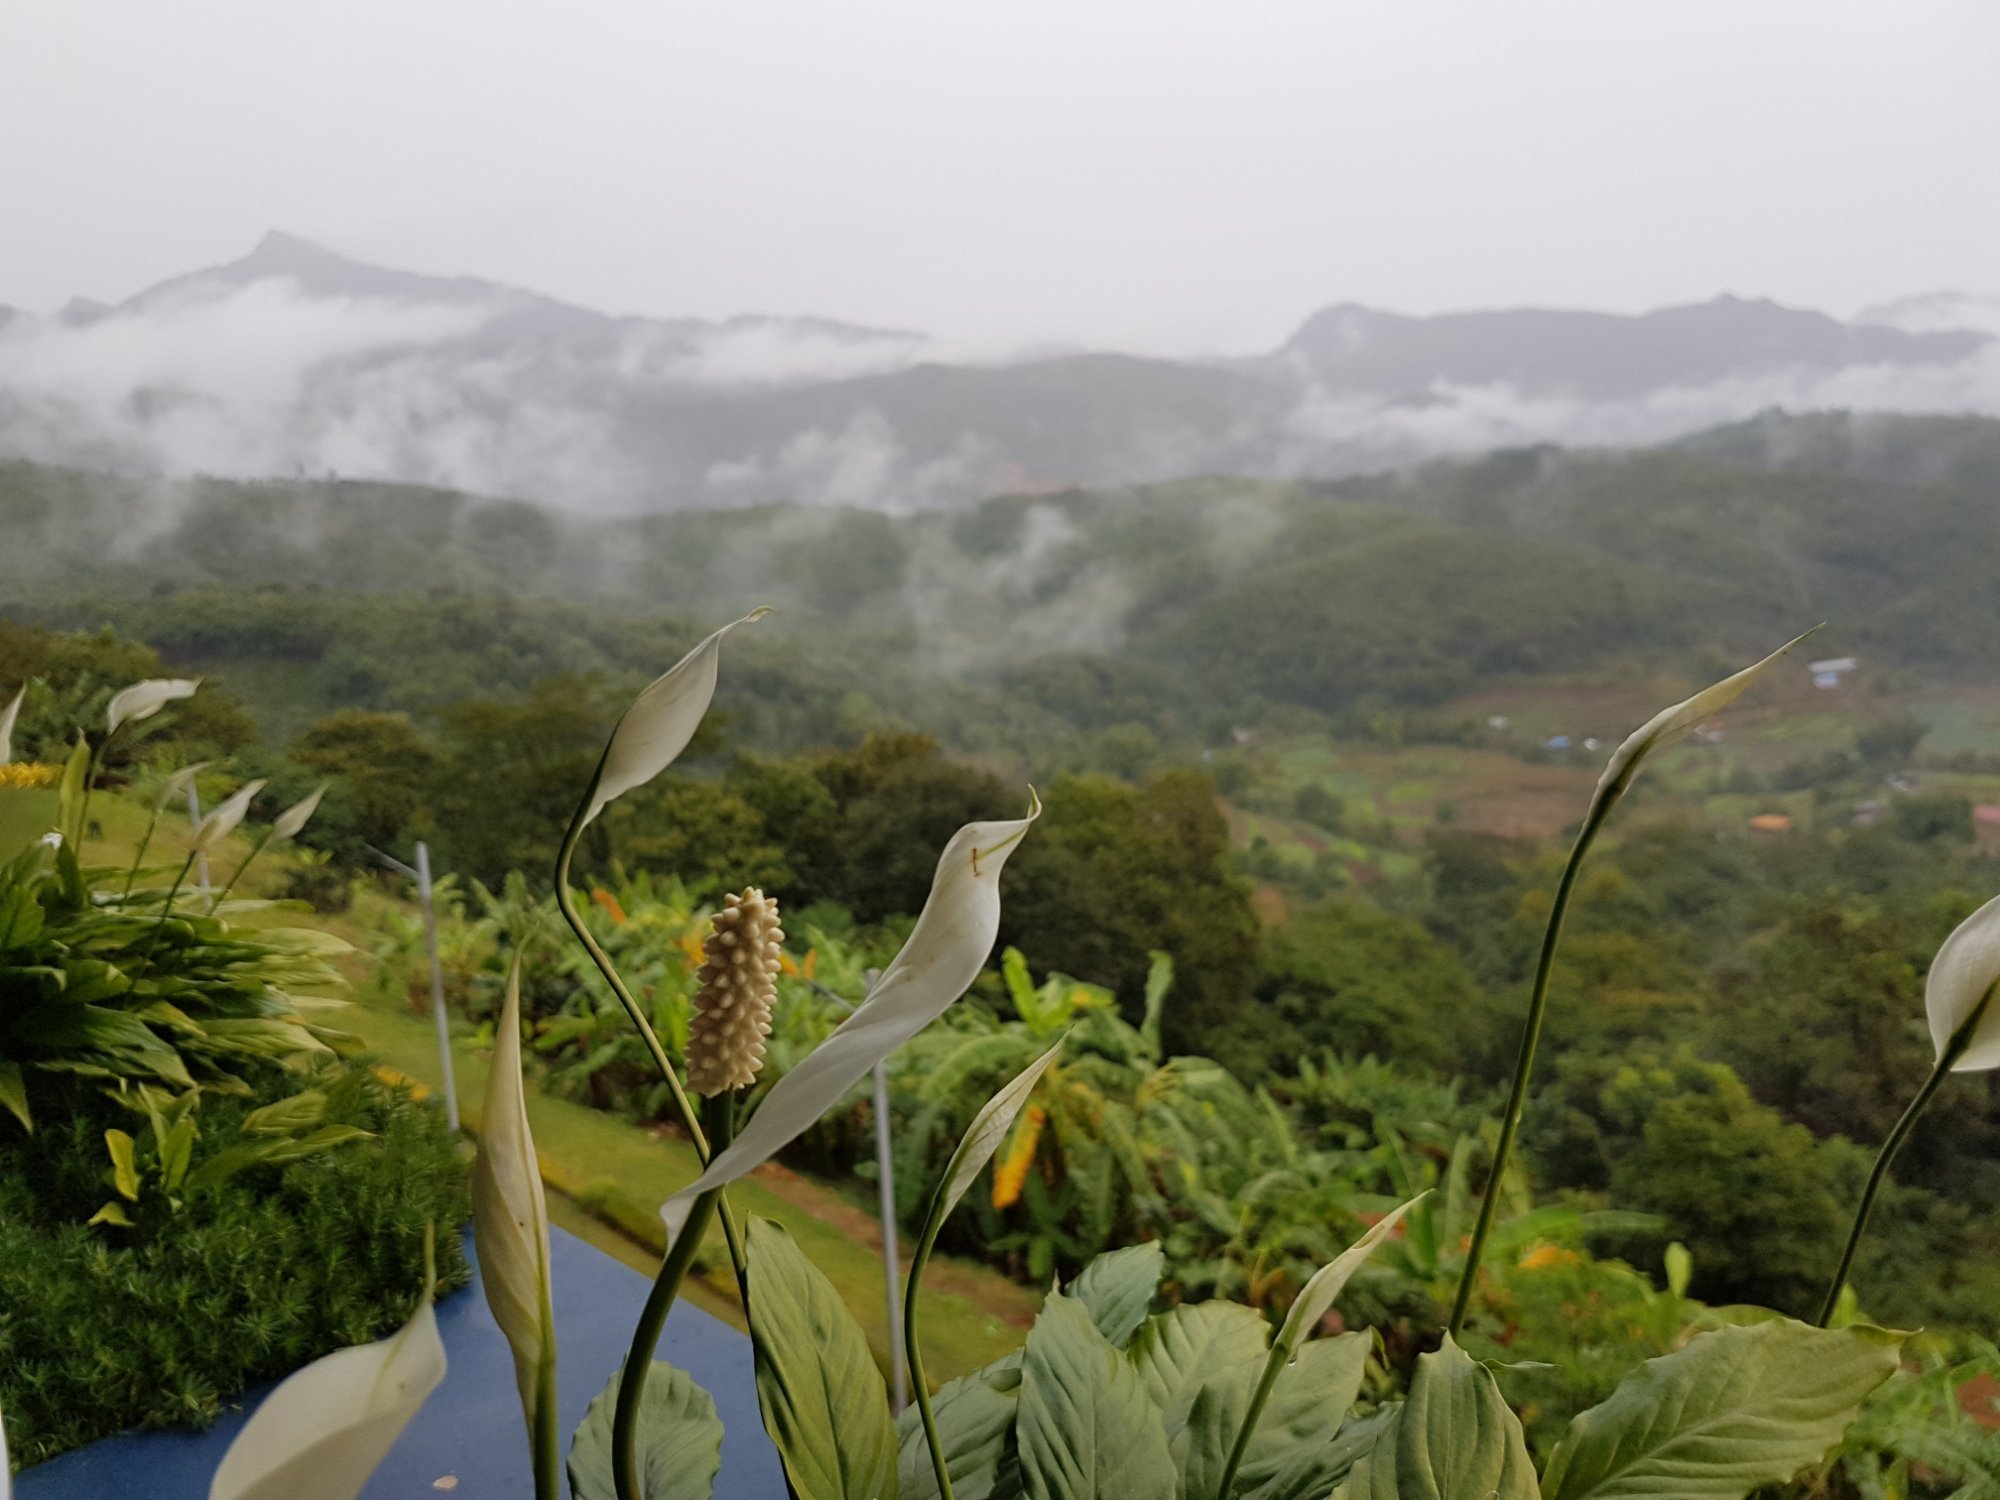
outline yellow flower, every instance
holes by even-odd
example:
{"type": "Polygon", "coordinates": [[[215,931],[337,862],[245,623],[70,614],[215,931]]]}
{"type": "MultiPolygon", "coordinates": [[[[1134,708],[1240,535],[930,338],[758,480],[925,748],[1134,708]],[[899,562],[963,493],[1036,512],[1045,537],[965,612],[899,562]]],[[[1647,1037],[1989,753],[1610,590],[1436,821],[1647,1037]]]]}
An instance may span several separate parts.
{"type": "Polygon", "coordinates": [[[59,783],[62,772],[60,766],[30,762],[9,762],[0,765],[0,788],[33,789],[53,787],[59,783]]]}
{"type": "Polygon", "coordinates": [[[1046,1112],[1040,1104],[1031,1104],[1026,1111],[1011,1148],[995,1170],[992,1204],[995,1209],[1005,1209],[1018,1202],[1036,1154],[1040,1134],[1046,1122],[1046,1112]]]}

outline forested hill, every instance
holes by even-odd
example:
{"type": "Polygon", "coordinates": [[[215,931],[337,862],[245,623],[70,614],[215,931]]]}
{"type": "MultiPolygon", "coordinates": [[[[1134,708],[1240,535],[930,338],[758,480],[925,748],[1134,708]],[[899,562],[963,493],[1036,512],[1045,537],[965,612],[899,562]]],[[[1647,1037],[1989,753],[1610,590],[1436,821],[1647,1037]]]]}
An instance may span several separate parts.
{"type": "Polygon", "coordinates": [[[844,693],[907,704],[942,679],[967,713],[1027,703],[1082,727],[1225,712],[1253,697],[1336,713],[1372,698],[1405,705],[1433,704],[1495,675],[1561,673],[1627,662],[1690,666],[1709,651],[1736,659],[1824,619],[1823,648],[1943,681],[1989,674],[2000,646],[2000,421],[1822,416],[1764,419],[1661,450],[1528,449],[1314,486],[1219,479],[1008,498],[906,517],[833,509],[769,508],[604,521],[451,492],[342,482],[140,482],[17,462],[0,465],[0,611],[71,628],[111,623],[200,666],[285,663],[299,710],[342,702],[423,710],[474,690],[507,690],[552,672],[641,670],[667,642],[761,602],[781,608],[766,633],[834,706],[844,693]],[[632,616],[670,618],[663,640],[634,636],[632,616]]]}

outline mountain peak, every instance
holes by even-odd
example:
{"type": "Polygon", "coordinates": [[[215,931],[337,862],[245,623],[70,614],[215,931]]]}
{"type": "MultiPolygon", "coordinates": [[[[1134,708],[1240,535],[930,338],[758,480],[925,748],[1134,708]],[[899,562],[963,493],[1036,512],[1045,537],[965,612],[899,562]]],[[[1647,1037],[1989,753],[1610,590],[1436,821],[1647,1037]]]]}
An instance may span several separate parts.
{"type": "Polygon", "coordinates": [[[257,267],[269,273],[279,273],[301,267],[320,267],[330,263],[349,267],[355,263],[315,243],[284,231],[273,229],[265,233],[248,255],[234,264],[240,267],[257,267]]]}

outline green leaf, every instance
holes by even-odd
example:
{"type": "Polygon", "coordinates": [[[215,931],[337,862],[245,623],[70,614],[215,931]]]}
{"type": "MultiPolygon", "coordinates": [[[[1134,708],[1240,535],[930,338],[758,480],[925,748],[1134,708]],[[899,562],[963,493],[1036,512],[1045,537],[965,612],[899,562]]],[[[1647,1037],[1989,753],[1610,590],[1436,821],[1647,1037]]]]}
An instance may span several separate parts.
{"type": "MultiPolygon", "coordinates": [[[[664,1362],[653,1362],[641,1396],[637,1430],[640,1492],[645,1500],[709,1500],[720,1465],[723,1428],[711,1396],[684,1371],[664,1362]]],[[[622,1370],[591,1403],[572,1440],[567,1469],[574,1500],[615,1500],[613,1473],[613,1428],[616,1402],[622,1370]]]]}
{"type": "MultiPolygon", "coordinates": [[[[1014,1436],[1021,1376],[1021,1357],[1018,1351],[971,1375],[946,1383],[933,1398],[933,1412],[956,1500],[1005,1500],[1020,1493],[1020,1476],[1014,1436]]],[[[901,1500],[938,1500],[940,1493],[917,1407],[913,1403],[898,1418],[901,1500]]]]}
{"type": "Polygon", "coordinates": [[[1647,1362],[1625,1379],[1607,1401],[1577,1416],[1552,1453],[1542,1489],[1548,1500],[1612,1500],[1733,1500],[1761,1487],[1785,1482],[1833,1448],[1865,1398],[1896,1369],[1904,1335],[1866,1326],[1824,1331],[1788,1319],[1701,1334],[1680,1351],[1647,1362]]]}
{"type": "Polygon", "coordinates": [[[169,1192],[178,1191],[187,1173],[196,1134],[196,1122],[190,1114],[183,1117],[167,1128],[156,1142],[164,1185],[169,1192]]]}
{"type": "Polygon", "coordinates": [[[129,1202],[137,1202],[140,1189],[140,1182],[136,1167],[134,1138],[125,1132],[114,1128],[104,1132],[107,1148],[112,1164],[114,1186],[117,1192],[129,1202]]]}
{"type": "Polygon", "coordinates": [[[1505,1403],[1489,1371],[1472,1360],[1447,1336],[1440,1350],[1420,1357],[1406,1404],[1335,1494],[1336,1500],[1534,1500],[1539,1492],[1519,1421],[1505,1403]]]}
{"type": "Polygon", "coordinates": [[[1299,1452],[1277,1472],[1253,1489],[1239,1484],[1234,1494],[1244,1500],[1321,1500],[1333,1493],[1347,1494],[1338,1489],[1359,1463],[1367,1459],[1384,1433],[1392,1432],[1402,1409],[1399,1404],[1383,1408],[1367,1418],[1346,1422],[1323,1447],[1299,1452]]]}
{"type": "Polygon", "coordinates": [[[801,1500],[887,1500],[897,1494],[897,1441],[884,1387],[865,1337],[830,1282],[800,1251],[784,1228],[765,1219],[753,1219],[748,1233],[749,1313],[759,1398],[766,1426],[801,1500]]]}
{"type": "Polygon", "coordinates": [[[135,1227],[122,1204],[113,1200],[107,1202],[98,1209],[86,1223],[87,1227],[105,1223],[127,1228],[135,1227]]]}
{"type": "Polygon", "coordinates": [[[24,1130],[32,1132],[33,1126],[26,1092],[24,1076],[19,1062],[0,1062],[0,1104],[17,1118],[24,1130]]]}
{"type": "Polygon", "coordinates": [[[1355,1332],[1308,1342],[1279,1374],[1237,1476],[1235,1491],[1272,1500],[1279,1494],[1309,1495],[1318,1500],[1344,1475],[1352,1460],[1352,1448],[1339,1446],[1345,1418],[1358,1397],[1373,1346],[1371,1333],[1355,1332]]]}
{"type": "MultiPolygon", "coordinates": [[[[1286,1473],[1292,1486],[1304,1486],[1315,1497],[1324,1495],[1347,1468],[1346,1458],[1313,1465],[1312,1457],[1330,1448],[1358,1394],[1373,1340],[1367,1333],[1353,1333],[1307,1344],[1277,1375],[1230,1489],[1232,1495],[1250,1492],[1286,1473]],[[1312,1489],[1312,1478],[1323,1471],[1325,1481],[1312,1489]]],[[[1194,1392],[1174,1448],[1187,1500],[1211,1500],[1224,1488],[1231,1450],[1248,1414],[1266,1362],[1262,1350],[1224,1367],[1209,1365],[1194,1392]]]]}
{"type": "Polygon", "coordinates": [[[1003,1142],[1039,1080],[1060,1054],[1066,1038],[1052,1046],[1002,1088],[979,1110],[951,1157],[932,1204],[924,1236],[926,1243],[951,1213],[1003,1142]]]}
{"type": "Polygon", "coordinates": [[[1017,1434],[1025,1494],[1033,1500],[1159,1500],[1176,1492],[1175,1468],[1159,1412],[1148,1397],[1145,1383],[1094,1323],[1082,1301],[1057,1294],[1049,1298],[1026,1340],[1017,1434]]]}
{"type": "Polygon", "coordinates": [[[1164,1250],[1157,1241],[1151,1241],[1097,1256],[1064,1291],[1083,1305],[1100,1333],[1116,1347],[1123,1348],[1145,1320],[1164,1269],[1164,1250]]]}
{"type": "Polygon", "coordinates": [[[1152,1400],[1162,1413],[1170,1433],[1185,1424],[1189,1407],[1203,1384],[1224,1369],[1244,1360],[1262,1361],[1267,1350],[1269,1330],[1262,1316],[1248,1307],[1222,1300],[1184,1305],[1148,1319],[1126,1349],[1127,1358],[1142,1379],[1152,1400]]]}

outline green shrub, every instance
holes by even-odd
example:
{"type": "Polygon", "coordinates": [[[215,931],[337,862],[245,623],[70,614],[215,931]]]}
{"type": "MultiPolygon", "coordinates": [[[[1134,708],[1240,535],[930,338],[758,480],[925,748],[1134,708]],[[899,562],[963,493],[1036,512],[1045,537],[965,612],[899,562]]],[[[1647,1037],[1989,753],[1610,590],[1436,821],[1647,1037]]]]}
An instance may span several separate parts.
{"type": "MultiPolygon", "coordinates": [[[[0,1134],[0,1400],[15,1461],[29,1465],[128,1427],[205,1426],[246,1384],[281,1375],[330,1349],[374,1339],[406,1320],[422,1289],[425,1226],[436,1226],[441,1286],[459,1286],[469,1275],[455,1230],[469,1213],[465,1168],[438,1112],[371,1078],[361,1088],[338,1090],[334,1122],[358,1126],[374,1136],[289,1165],[252,1167],[211,1192],[190,1194],[178,1211],[144,1219],[138,1232],[84,1222],[107,1194],[106,1127],[133,1129],[137,1116],[89,1093],[61,1118],[45,1118],[34,1135],[0,1134]]],[[[268,1068],[251,1099],[209,1099],[201,1113],[195,1165],[239,1139],[238,1125],[251,1108],[291,1096],[299,1080],[268,1068]]]]}

